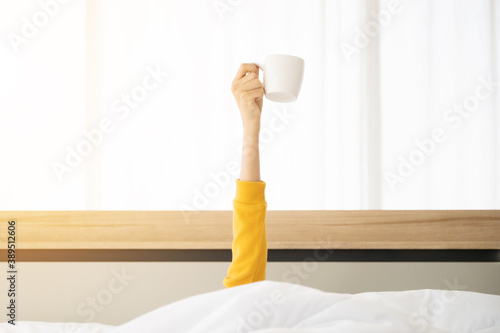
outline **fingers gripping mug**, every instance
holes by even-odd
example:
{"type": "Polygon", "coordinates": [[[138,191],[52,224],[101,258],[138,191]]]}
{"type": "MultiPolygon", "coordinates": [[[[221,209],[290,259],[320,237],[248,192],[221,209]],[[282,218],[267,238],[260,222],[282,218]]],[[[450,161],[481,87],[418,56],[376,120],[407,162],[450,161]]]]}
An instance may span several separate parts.
{"type": "Polygon", "coordinates": [[[263,71],[263,82],[265,93],[267,99],[275,102],[284,103],[294,102],[298,97],[301,88],[305,63],[302,58],[290,55],[280,54],[267,55],[263,64],[256,62],[252,63],[256,65],[263,71]]]}

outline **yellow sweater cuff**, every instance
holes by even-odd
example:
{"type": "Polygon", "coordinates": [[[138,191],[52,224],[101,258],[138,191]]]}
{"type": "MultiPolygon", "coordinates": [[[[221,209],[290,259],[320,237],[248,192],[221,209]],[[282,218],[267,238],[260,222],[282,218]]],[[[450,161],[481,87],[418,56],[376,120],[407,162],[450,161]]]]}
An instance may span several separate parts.
{"type": "Polygon", "coordinates": [[[265,203],[265,189],[266,183],[262,180],[258,182],[246,181],[242,181],[238,178],[236,181],[236,189],[235,200],[242,203],[252,204],[265,203]]]}

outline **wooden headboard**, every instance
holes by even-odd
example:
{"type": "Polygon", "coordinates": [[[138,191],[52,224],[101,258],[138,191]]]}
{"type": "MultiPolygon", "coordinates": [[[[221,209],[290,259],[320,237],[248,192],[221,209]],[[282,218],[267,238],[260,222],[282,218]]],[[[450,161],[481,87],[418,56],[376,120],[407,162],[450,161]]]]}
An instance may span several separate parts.
{"type": "MultiPolygon", "coordinates": [[[[268,210],[266,218],[268,250],[308,250],[312,249],[355,250],[500,250],[500,210],[360,210],[338,211],[278,211],[268,210]]],[[[0,215],[5,224],[0,231],[0,247],[5,254],[7,246],[7,221],[16,221],[16,247],[20,253],[42,252],[53,255],[78,251],[107,251],[116,250],[125,251],[148,250],[221,250],[230,251],[232,243],[232,211],[1,211],[0,215]]],[[[7,256],[2,255],[3,262],[7,256]]]]}

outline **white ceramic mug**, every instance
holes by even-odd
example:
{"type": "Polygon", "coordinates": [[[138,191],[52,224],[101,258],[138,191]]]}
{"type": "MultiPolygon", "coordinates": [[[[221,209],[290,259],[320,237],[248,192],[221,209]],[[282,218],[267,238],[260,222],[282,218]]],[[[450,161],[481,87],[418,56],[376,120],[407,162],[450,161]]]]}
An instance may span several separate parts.
{"type": "Polygon", "coordinates": [[[282,54],[273,54],[266,57],[263,64],[256,62],[252,62],[263,70],[263,82],[266,98],[274,102],[287,103],[295,101],[298,97],[302,83],[305,63],[303,59],[297,56],[282,54]]]}

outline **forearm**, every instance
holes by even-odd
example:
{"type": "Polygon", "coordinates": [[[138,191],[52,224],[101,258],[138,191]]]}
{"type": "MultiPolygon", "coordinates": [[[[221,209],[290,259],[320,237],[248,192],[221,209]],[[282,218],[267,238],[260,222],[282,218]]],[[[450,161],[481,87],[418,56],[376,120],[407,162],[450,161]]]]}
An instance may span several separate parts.
{"type": "Polygon", "coordinates": [[[248,126],[244,127],[243,141],[242,152],[242,159],[240,177],[239,179],[242,181],[250,181],[257,182],[261,181],[260,174],[259,142],[259,137],[260,125],[256,124],[252,126],[248,126]]]}

